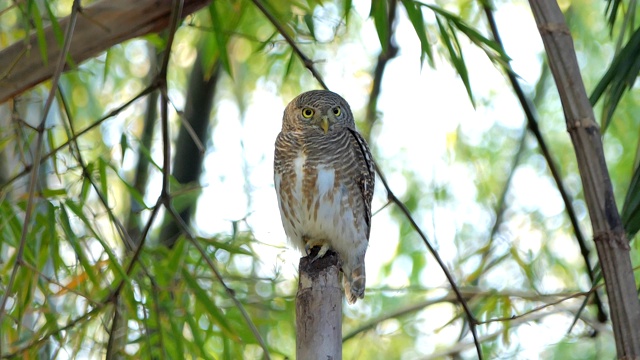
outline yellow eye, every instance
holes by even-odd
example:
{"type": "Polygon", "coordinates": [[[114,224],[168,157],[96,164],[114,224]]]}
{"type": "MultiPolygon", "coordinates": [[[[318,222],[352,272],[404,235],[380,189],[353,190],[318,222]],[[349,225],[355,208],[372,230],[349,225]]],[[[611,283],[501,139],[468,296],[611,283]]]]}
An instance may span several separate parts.
{"type": "Polygon", "coordinates": [[[339,116],[341,113],[341,108],[339,107],[335,107],[333,110],[333,112],[335,116],[339,116]]]}
{"type": "Polygon", "coordinates": [[[304,108],[302,111],[302,113],[303,117],[308,119],[312,117],[314,114],[314,110],[309,108],[304,108]]]}

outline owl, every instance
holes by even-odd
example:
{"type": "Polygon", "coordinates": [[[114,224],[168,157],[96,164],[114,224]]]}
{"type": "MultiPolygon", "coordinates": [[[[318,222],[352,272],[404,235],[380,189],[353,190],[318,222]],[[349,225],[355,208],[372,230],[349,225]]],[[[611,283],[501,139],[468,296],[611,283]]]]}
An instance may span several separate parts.
{"type": "Polygon", "coordinates": [[[330,249],[337,253],[343,273],[343,283],[346,299],[351,304],[364,297],[366,279],[364,260],[370,234],[371,222],[371,204],[375,180],[374,165],[368,145],[356,129],[352,112],[347,102],[340,96],[330,91],[314,90],[299,95],[288,104],[284,112],[282,128],[275,141],[274,180],[283,227],[290,243],[301,251],[307,253],[314,246],[321,247],[317,257],[322,257],[330,249]]]}

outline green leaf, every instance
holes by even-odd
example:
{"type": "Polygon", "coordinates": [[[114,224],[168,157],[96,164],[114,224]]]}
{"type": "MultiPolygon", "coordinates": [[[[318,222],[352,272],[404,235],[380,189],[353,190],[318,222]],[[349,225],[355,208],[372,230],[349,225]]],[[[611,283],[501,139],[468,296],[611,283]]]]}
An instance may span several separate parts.
{"type": "Polygon", "coordinates": [[[312,14],[305,14],[303,18],[304,21],[308,28],[310,33],[314,40],[316,38],[315,31],[314,23],[312,14]]]}
{"type": "Polygon", "coordinates": [[[66,189],[62,188],[56,189],[52,189],[46,188],[48,189],[44,189],[41,191],[41,195],[46,198],[53,197],[61,196],[65,196],[68,194],[67,193],[66,189]]]}
{"type": "MultiPolygon", "coordinates": [[[[77,258],[82,266],[84,273],[86,273],[90,281],[97,287],[99,286],[99,280],[97,275],[94,271],[93,267],[86,256],[79,239],[76,235],[72,228],[67,210],[67,206],[64,204],[60,204],[60,224],[64,232],[69,245],[73,248],[77,258]]],[[[71,203],[68,200],[66,204],[71,203]]]]}
{"type": "Polygon", "coordinates": [[[603,95],[605,95],[604,114],[601,126],[604,133],[610,123],[614,112],[624,93],[632,87],[636,80],[640,71],[640,28],[638,28],[621,51],[616,55],[611,64],[593,91],[589,99],[593,107],[603,95]]]}
{"type": "Polygon", "coordinates": [[[108,49],[107,50],[105,56],[105,61],[104,61],[102,77],[102,81],[103,85],[105,83],[110,71],[111,64],[113,60],[113,47],[108,49]]]}
{"type": "Polygon", "coordinates": [[[407,12],[409,19],[412,24],[421,44],[421,55],[420,57],[421,65],[424,63],[425,57],[427,58],[431,67],[434,67],[433,56],[432,50],[426,34],[426,29],[422,12],[420,6],[413,1],[407,0],[401,0],[407,12]]]}
{"type": "Polygon", "coordinates": [[[240,254],[244,255],[253,256],[251,252],[241,247],[236,245],[232,245],[231,242],[222,242],[215,238],[205,238],[199,237],[195,240],[200,241],[212,245],[216,248],[225,250],[233,254],[240,254]]]}
{"type": "Polygon", "coordinates": [[[615,24],[617,16],[619,6],[621,5],[622,1],[623,0],[606,0],[608,4],[607,5],[605,10],[605,14],[609,16],[607,16],[607,21],[609,25],[610,29],[610,32],[613,32],[613,28],[615,24]]]}
{"type": "Polygon", "coordinates": [[[117,273],[121,275],[124,280],[128,282],[129,278],[124,269],[120,264],[117,257],[110,246],[106,243],[94,228],[94,226],[85,215],[82,208],[77,204],[69,199],[64,203],[84,224],[86,228],[101,245],[107,254],[109,258],[109,264],[115,268],[117,273]]]}
{"type": "Polygon", "coordinates": [[[387,1],[381,0],[372,0],[371,5],[371,9],[370,16],[373,17],[375,26],[377,33],[383,52],[387,52],[387,47],[389,36],[389,26],[388,19],[389,21],[388,12],[387,1]]]}
{"type": "Polygon", "coordinates": [[[34,2],[30,2],[29,7],[29,11],[34,24],[36,28],[36,32],[38,44],[44,66],[48,66],[47,46],[45,34],[44,35],[43,20],[41,14],[36,3],[34,2]]]}
{"type": "Polygon", "coordinates": [[[343,1],[343,15],[345,19],[345,23],[349,24],[349,19],[352,7],[353,7],[352,0],[347,0],[343,1]]]}
{"type": "Polygon", "coordinates": [[[471,89],[467,70],[457,37],[450,24],[445,25],[440,16],[436,16],[436,20],[439,30],[441,39],[449,53],[450,61],[460,76],[467,91],[470,101],[475,108],[475,103],[471,89]]]}
{"type": "Polygon", "coordinates": [[[632,239],[640,229],[640,165],[635,170],[626,195],[621,215],[624,228],[630,239],[632,239]]]}
{"type": "Polygon", "coordinates": [[[107,164],[101,156],[98,160],[99,179],[100,189],[101,192],[105,202],[105,206],[109,207],[108,198],[109,198],[108,189],[108,184],[106,168],[107,170],[107,164]]]}
{"type": "Polygon", "coordinates": [[[286,65],[285,71],[283,75],[283,80],[282,78],[283,84],[291,72],[292,68],[293,68],[294,60],[296,57],[294,52],[291,48],[289,58],[286,65]]]}
{"type": "Polygon", "coordinates": [[[58,20],[53,12],[52,12],[49,1],[44,1],[43,4],[48,15],[53,33],[58,45],[62,47],[64,43],[64,32],[60,26],[58,20]]]}
{"type": "MultiPolygon", "coordinates": [[[[46,129],[47,137],[47,141],[49,149],[54,149],[56,148],[55,143],[55,138],[53,132],[53,128],[48,128],[46,129]]],[[[58,180],[60,181],[60,173],[58,168],[58,164],[57,157],[54,156],[51,160],[54,169],[54,173],[58,176],[58,180]]]]}
{"type": "Polygon", "coordinates": [[[219,307],[214,302],[211,297],[198,283],[189,271],[184,268],[182,270],[182,276],[187,285],[188,289],[192,291],[197,301],[201,303],[207,313],[211,315],[211,319],[217,323],[226,335],[238,340],[237,334],[233,332],[223,314],[219,311],[219,307]]]}
{"type": "Polygon", "coordinates": [[[121,135],[120,141],[121,153],[121,166],[123,165],[126,152],[129,149],[128,140],[125,132],[124,131],[121,135]]]}
{"type": "Polygon", "coordinates": [[[219,56],[222,63],[223,67],[228,74],[233,78],[233,76],[228,53],[227,48],[227,43],[224,34],[224,30],[220,21],[220,15],[216,9],[216,5],[218,2],[214,1],[208,8],[213,28],[214,36],[213,38],[216,44],[219,56]]]}

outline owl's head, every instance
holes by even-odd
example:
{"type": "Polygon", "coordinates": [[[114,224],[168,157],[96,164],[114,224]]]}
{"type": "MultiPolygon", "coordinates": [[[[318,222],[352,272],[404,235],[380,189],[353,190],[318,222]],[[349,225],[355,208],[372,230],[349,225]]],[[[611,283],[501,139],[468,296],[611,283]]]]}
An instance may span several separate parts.
{"type": "Polygon", "coordinates": [[[339,95],[327,90],[313,90],[301,94],[292,100],[285,109],[283,120],[282,130],[318,134],[329,134],[349,128],[355,128],[352,112],[347,102],[339,95]]]}

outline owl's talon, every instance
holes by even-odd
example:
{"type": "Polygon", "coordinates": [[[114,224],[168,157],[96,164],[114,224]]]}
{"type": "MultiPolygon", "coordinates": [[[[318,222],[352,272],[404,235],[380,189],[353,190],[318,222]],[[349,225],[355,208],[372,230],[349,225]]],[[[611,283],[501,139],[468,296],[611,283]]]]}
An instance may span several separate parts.
{"type": "Polygon", "coordinates": [[[318,252],[318,254],[309,262],[312,263],[321,258],[330,250],[330,247],[327,243],[323,244],[318,252]]]}

